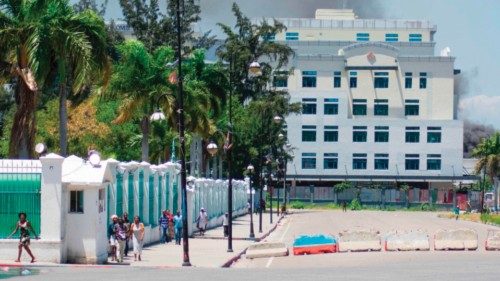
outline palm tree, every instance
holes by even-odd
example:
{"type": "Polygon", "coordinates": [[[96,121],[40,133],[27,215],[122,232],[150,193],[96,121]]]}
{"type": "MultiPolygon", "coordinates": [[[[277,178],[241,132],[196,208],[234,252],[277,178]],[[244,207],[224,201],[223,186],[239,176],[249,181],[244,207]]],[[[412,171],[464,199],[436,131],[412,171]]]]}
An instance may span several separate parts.
{"type": "MultiPolygon", "coordinates": [[[[500,133],[498,132],[489,138],[483,140],[473,151],[472,155],[478,158],[478,161],[475,167],[476,174],[480,174],[482,170],[488,177],[491,183],[493,183],[495,196],[495,209],[498,202],[498,185],[500,173],[500,133]]],[[[484,186],[481,189],[481,211],[483,211],[484,201],[484,186]]]]}
{"type": "Polygon", "coordinates": [[[12,128],[9,147],[9,156],[13,158],[28,158],[33,156],[34,140],[36,132],[35,114],[39,90],[53,85],[57,76],[60,87],[60,119],[61,147],[64,155],[66,144],[66,86],[70,85],[74,92],[78,92],[96,73],[100,74],[107,62],[102,55],[102,44],[101,31],[104,27],[103,21],[91,11],[76,14],[69,5],[67,0],[32,0],[18,1],[0,0],[0,70],[0,79],[13,83],[17,108],[14,117],[14,124],[12,128]]]}
{"type": "Polygon", "coordinates": [[[167,63],[173,62],[174,52],[170,47],[160,47],[152,54],[148,52],[145,46],[142,42],[135,40],[128,40],[118,47],[121,57],[114,69],[109,90],[107,92],[111,98],[119,98],[123,101],[117,117],[113,123],[121,124],[129,121],[133,119],[139,119],[142,136],[141,145],[142,161],[149,161],[149,146],[150,116],[154,111],[158,102],[162,102],[161,106],[168,119],[168,124],[175,124],[173,117],[174,102],[172,85],[169,84],[166,78],[170,74],[171,70],[167,68],[167,63]],[[166,94],[164,99],[158,100],[162,94],[166,94]]]}

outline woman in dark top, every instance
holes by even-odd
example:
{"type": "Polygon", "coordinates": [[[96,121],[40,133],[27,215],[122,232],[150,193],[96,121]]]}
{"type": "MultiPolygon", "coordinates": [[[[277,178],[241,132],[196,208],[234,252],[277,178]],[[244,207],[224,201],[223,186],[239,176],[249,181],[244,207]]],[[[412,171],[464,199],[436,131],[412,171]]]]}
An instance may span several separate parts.
{"type": "Polygon", "coordinates": [[[20,262],[21,255],[22,253],[22,249],[24,248],[31,258],[31,263],[35,263],[35,258],[31,251],[29,247],[30,243],[30,230],[32,231],[35,237],[35,239],[39,239],[35,232],[30,223],[26,219],[26,213],[19,213],[18,218],[19,216],[19,221],[17,222],[15,230],[7,237],[9,238],[20,230],[20,241],[18,247],[18,256],[15,262],[20,262]]]}

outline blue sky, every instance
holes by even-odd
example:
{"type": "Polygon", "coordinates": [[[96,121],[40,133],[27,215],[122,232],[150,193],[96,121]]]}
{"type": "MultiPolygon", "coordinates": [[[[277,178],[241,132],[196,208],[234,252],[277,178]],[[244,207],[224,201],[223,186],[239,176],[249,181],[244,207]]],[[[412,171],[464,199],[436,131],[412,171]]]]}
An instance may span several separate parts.
{"type": "MultiPolygon", "coordinates": [[[[420,19],[429,20],[436,24],[438,29],[435,37],[437,54],[444,47],[451,47],[452,55],[457,57],[455,68],[461,69],[469,77],[470,83],[469,93],[461,99],[460,105],[462,118],[467,118],[481,123],[493,125],[500,130],[500,0],[378,0],[386,18],[401,19],[420,19]]],[[[293,6],[306,6],[308,2],[317,4],[320,0],[281,0],[237,0],[245,14],[251,17],[275,16],[280,17],[286,16],[293,17],[304,16],[304,11],[293,6]]],[[[233,1],[227,0],[201,0],[202,14],[202,21],[199,26],[202,30],[214,29],[218,34],[217,22],[226,22],[231,19],[230,8],[233,1]]],[[[107,17],[122,17],[117,0],[110,0],[107,17]]],[[[370,8],[372,0],[354,0],[370,8]]],[[[335,3],[341,0],[324,0],[323,3],[335,3]]]]}

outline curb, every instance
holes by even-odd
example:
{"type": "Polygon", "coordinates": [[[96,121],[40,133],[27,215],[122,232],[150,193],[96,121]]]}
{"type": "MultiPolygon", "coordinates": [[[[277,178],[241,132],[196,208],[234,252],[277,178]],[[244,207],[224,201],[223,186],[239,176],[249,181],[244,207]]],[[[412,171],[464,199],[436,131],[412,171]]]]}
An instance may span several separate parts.
{"type": "MultiPolygon", "coordinates": [[[[95,268],[112,268],[115,266],[108,264],[40,264],[32,263],[34,264],[28,263],[30,264],[20,263],[2,263],[1,262],[0,267],[22,268],[54,268],[58,267],[77,268],[90,268],[88,267],[95,268]]],[[[127,264],[122,264],[125,265],[129,265],[127,264]]]]}
{"type": "MultiPolygon", "coordinates": [[[[248,247],[241,252],[227,261],[223,264],[222,264],[221,268],[230,268],[232,264],[239,260],[243,254],[245,254],[248,248],[248,247]]],[[[263,240],[269,236],[277,227],[278,225],[285,216],[283,215],[280,216],[280,217],[273,227],[266,233],[262,236],[258,238],[255,239],[255,242],[259,242],[263,240]]],[[[250,239],[244,239],[247,240],[252,240],[250,239]]]]}

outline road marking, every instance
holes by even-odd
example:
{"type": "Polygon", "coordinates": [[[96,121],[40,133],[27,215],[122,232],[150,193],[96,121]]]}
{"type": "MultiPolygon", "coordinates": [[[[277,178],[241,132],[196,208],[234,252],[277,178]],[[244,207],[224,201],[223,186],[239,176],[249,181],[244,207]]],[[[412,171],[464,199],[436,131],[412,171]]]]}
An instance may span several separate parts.
{"type": "MultiPolygon", "coordinates": [[[[293,219],[293,215],[288,222],[287,228],[285,230],[279,240],[279,242],[283,242],[283,240],[287,233],[290,228],[291,223],[293,219]]],[[[274,259],[274,257],[270,257],[266,265],[266,268],[269,268],[271,265],[274,259]]]]}

